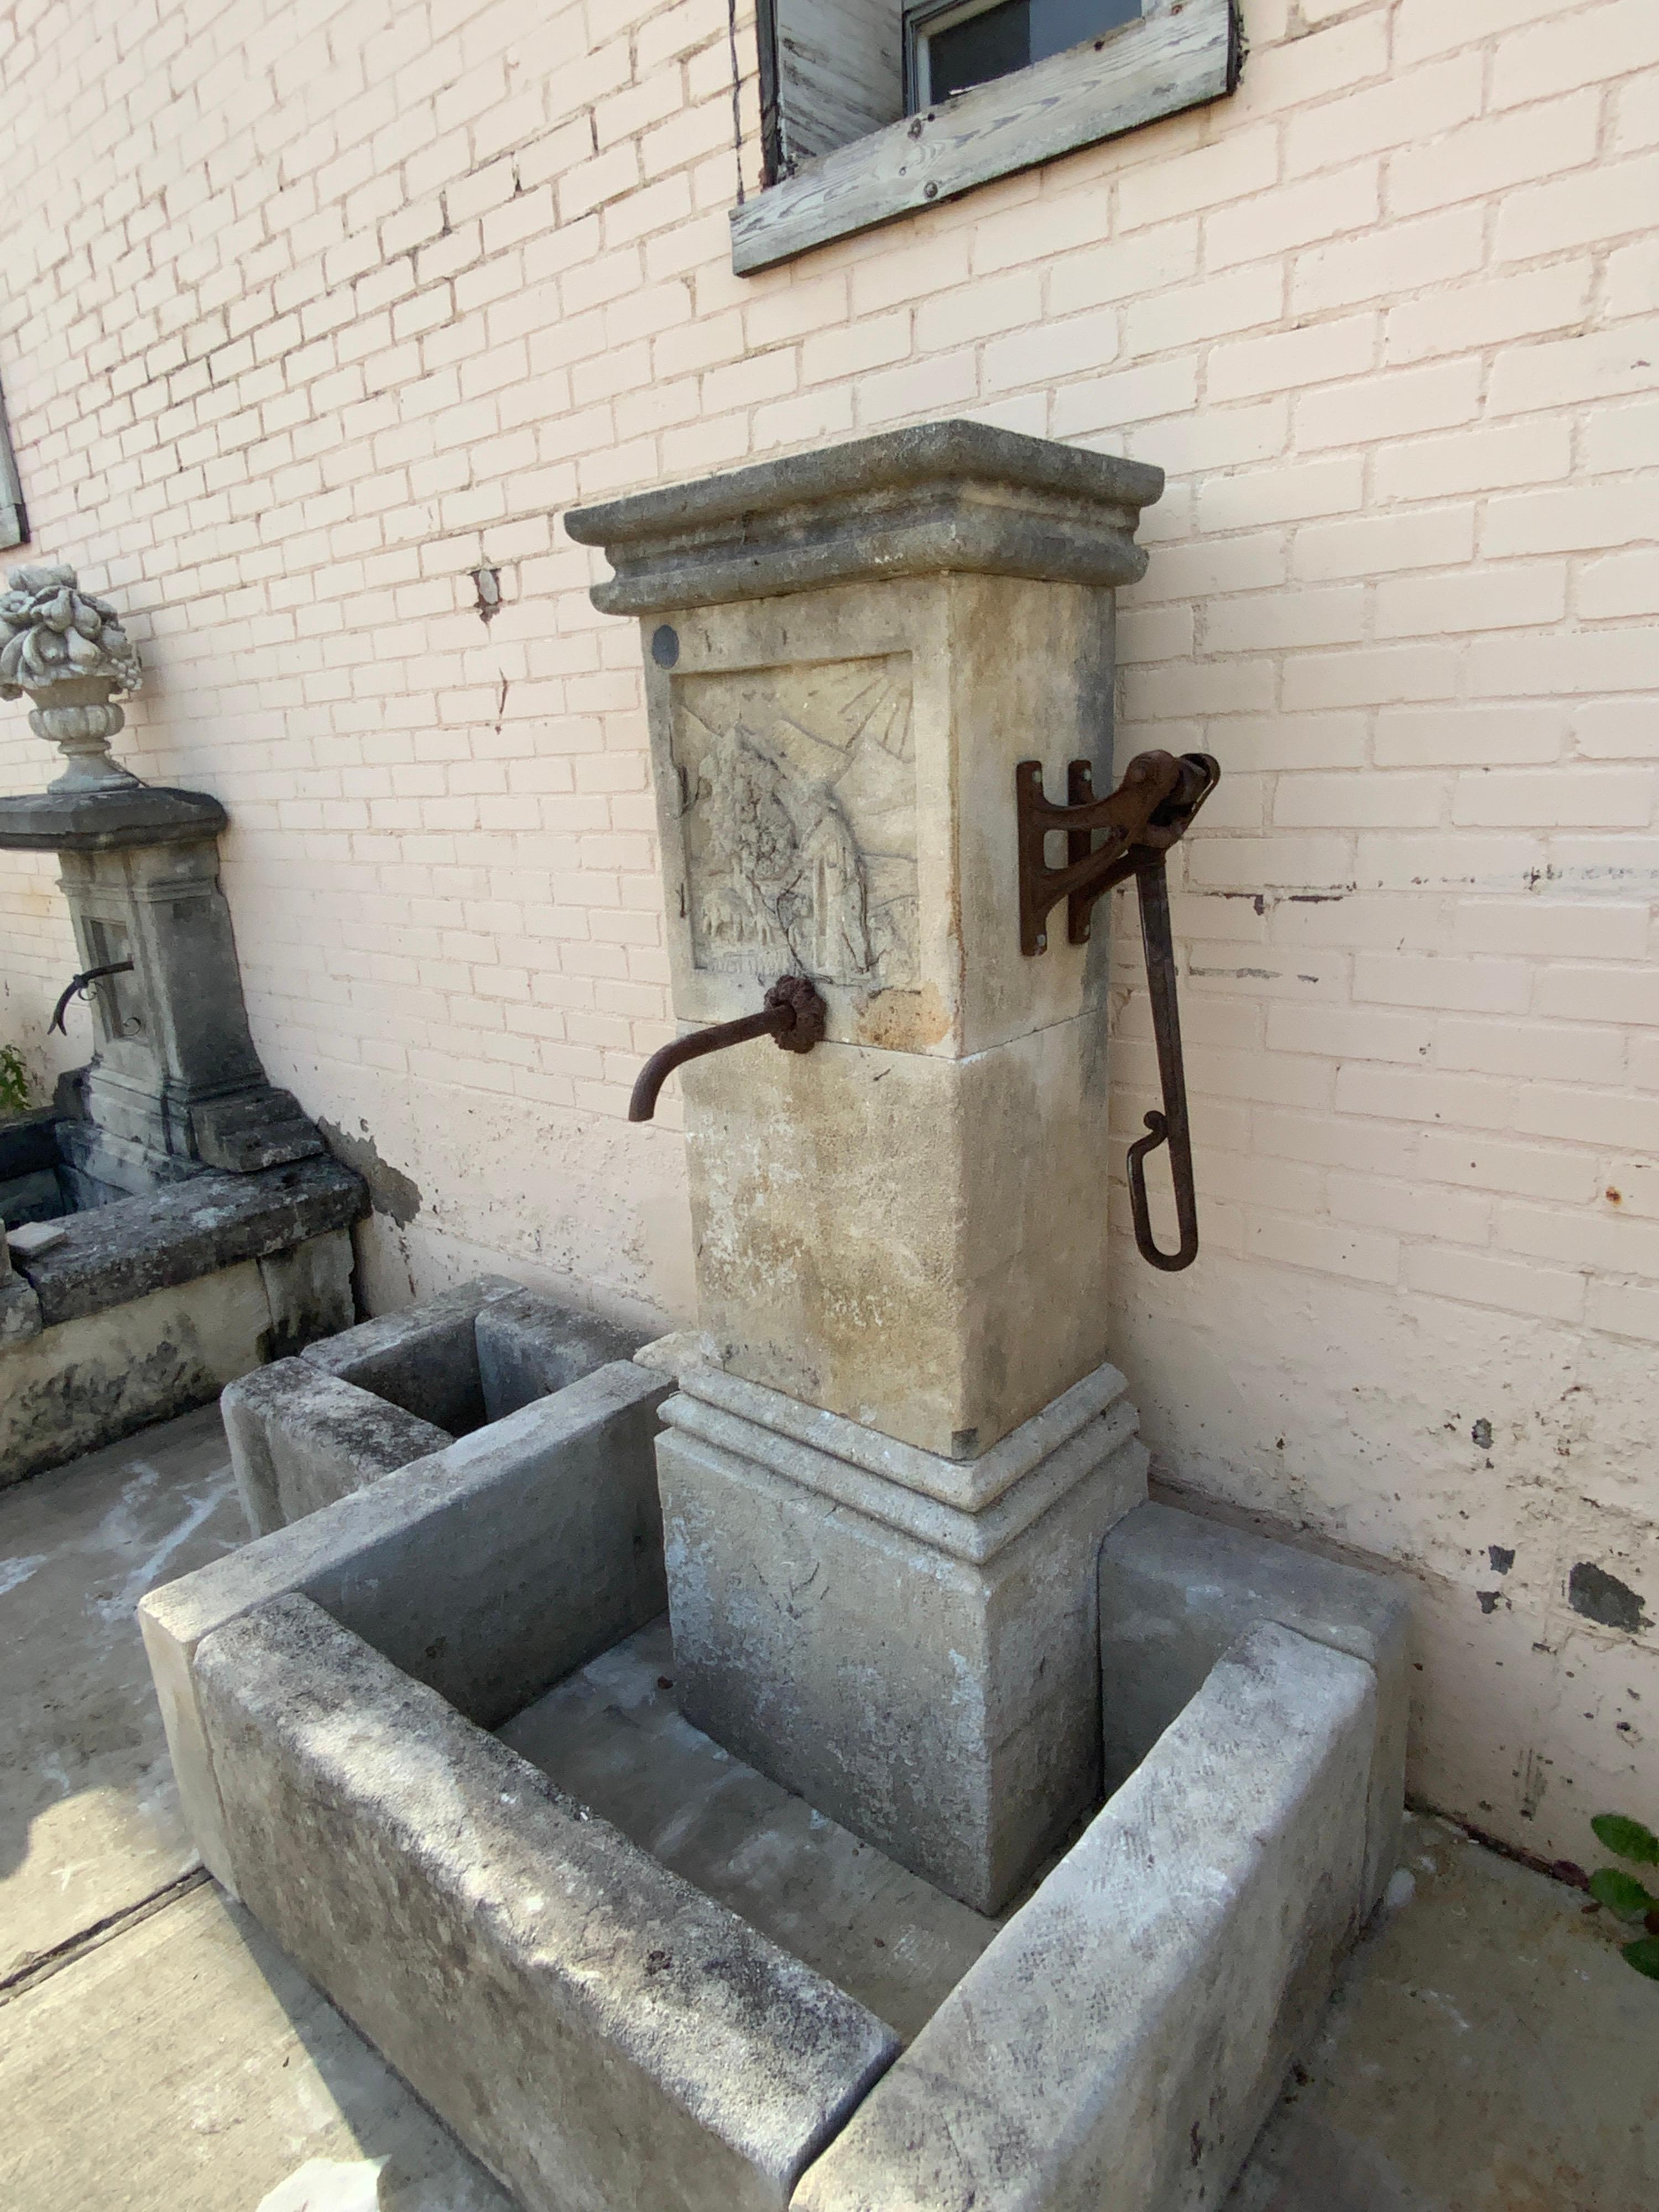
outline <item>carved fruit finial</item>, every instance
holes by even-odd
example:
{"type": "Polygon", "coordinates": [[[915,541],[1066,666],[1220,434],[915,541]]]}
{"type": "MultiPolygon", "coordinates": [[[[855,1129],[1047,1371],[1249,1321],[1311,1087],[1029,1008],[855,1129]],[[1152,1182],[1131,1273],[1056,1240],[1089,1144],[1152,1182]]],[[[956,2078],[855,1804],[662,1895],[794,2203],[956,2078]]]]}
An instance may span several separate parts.
{"type": "Polygon", "coordinates": [[[88,792],[131,785],[137,781],[110,757],[107,741],[124,726],[125,715],[111,697],[115,691],[135,692],[143,679],[138,654],[109,602],[78,591],[76,570],[65,564],[19,566],[9,574],[9,588],[0,599],[0,699],[15,700],[26,691],[35,702],[28,720],[36,734],[58,744],[68,758],[67,771],[48,787],[54,793],[88,792]]]}
{"type": "Polygon", "coordinates": [[[137,652],[121,626],[116,610],[107,601],[78,591],[76,570],[65,564],[20,566],[9,573],[9,589],[0,598],[0,698],[16,699],[25,690],[33,694],[58,684],[77,679],[107,679],[112,688],[129,693],[137,690],[143,677],[137,652]]]}

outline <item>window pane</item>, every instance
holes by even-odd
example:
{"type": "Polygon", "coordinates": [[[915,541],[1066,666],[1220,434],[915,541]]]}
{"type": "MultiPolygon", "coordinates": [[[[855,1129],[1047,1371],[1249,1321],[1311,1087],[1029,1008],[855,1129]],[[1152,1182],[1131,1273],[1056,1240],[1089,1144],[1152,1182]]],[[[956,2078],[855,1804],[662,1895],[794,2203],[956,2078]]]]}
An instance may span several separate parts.
{"type": "Polygon", "coordinates": [[[1136,20],[1142,15],[1141,0],[998,0],[998,3],[980,9],[924,6],[909,11],[927,58],[915,72],[930,103],[942,103],[956,93],[1014,72],[1136,20]],[[937,29],[927,28],[928,17],[945,20],[937,29]]]}
{"type": "Polygon", "coordinates": [[[1030,0],[1030,61],[1037,62],[1139,18],[1141,13],[1140,0],[1030,0]]]}
{"type": "Polygon", "coordinates": [[[927,83],[930,102],[942,102],[956,92],[1026,67],[1031,59],[1030,40],[1031,0],[1000,0],[1002,3],[927,37],[928,67],[927,83]]]}

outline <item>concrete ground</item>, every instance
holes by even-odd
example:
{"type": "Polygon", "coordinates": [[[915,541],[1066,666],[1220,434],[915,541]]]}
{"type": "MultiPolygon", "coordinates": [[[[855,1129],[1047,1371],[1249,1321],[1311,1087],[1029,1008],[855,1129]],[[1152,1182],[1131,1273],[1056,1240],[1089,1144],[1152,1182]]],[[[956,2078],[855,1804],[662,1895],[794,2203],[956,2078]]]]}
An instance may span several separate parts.
{"type": "MultiPolygon", "coordinates": [[[[229,1549],[243,1535],[216,1413],[210,1408],[0,1494],[0,2204],[33,2212],[511,2212],[507,2199],[350,2028],[198,1869],[181,1826],[131,1608],[142,1590],[229,1549]]],[[[1396,1897],[1353,1959],[1322,2030],[1266,2129],[1226,2212],[1653,2212],[1659,2197],[1659,1987],[1630,1972],[1577,1893],[1492,1855],[1442,1822],[1413,1820],[1396,1897]]]]}

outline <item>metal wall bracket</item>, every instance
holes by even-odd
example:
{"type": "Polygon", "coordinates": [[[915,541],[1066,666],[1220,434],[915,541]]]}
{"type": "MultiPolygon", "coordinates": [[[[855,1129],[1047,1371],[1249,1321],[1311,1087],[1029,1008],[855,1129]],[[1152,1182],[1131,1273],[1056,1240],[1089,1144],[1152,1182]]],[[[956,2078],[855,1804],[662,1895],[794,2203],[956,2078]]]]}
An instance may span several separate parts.
{"type": "Polygon", "coordinates": [[[1094,902],[1134,872],[1143,854],[1164,854],[1179,840],[1220,779],[1219,765],[1212,756],[1151,751],[1135,757],[1117,788],[1103,799],[1093,797],[1091,763],[1078,759],[1068,768],[1068,805],[1058,805],[1045,798],[1042,763],[1024,760],[1016,769],[1021,951],[1030,957],[1047,950],[1046,916],[1061,897],[1067,898],[1068,942],[1087,942],[1094,902]],[[1046,839],[1056,831],[1066,836],[1066,863],[1054,869],[1046,865],[1046,839]],[[1095,848],[1095,833],[1105,832],[1106,842],[1095,848]]]}

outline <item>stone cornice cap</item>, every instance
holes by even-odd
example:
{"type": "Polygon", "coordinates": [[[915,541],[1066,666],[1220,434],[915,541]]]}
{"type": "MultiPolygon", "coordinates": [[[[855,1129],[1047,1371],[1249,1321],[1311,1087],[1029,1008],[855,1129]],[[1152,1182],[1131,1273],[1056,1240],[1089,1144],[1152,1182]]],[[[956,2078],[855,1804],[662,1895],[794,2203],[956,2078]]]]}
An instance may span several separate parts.
{"type": "Polygon", "coordinates": [[[200,842],[215,837],[226,826],[228,817],[220,803],[208,794],[132,783],[70,793],[52,793],[0,799],[0,849],[92,853],[123,848],[200,842]]]}
{"type": "Polygon", "coordinates": [[[950,420],[897,430],[569,512],[564,523],[573,538],[604,548],[616,574],[592,588],[592,603],[604,612],[636,614],[794,592],[854,580],[967,571],[1112,586],[1139,579],[1147,558],[1132,540],[1140,509],[1160,497],[1165,479],[1160,468],[963,420],[950,420]]]}

